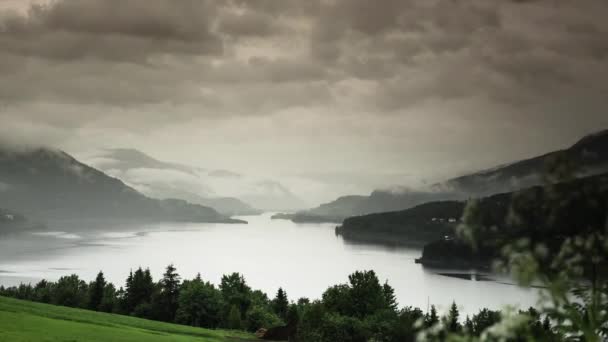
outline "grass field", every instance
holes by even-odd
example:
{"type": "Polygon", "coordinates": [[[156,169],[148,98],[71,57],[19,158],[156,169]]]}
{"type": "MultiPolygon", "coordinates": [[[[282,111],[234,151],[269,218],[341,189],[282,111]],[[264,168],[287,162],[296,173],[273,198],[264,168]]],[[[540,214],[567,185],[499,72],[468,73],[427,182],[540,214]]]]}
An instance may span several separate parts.
{"type": "Polygon", "coordinates": [[[145,341],[156,342],[175,341],[236,342],[255,341],[254,336],[240,332],[216,330],[209,330],[166,323],[147,320],[126,316],[103,313],[50,305],[0,297],[0,342],[47,341],[97,341],[101,342],[116,341],[145,341]]]}

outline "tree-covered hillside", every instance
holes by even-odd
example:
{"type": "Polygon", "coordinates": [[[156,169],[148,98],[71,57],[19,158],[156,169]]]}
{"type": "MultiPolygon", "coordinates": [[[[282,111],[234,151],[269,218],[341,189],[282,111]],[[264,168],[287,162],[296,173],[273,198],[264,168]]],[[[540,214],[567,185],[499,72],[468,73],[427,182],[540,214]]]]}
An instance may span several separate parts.
{"type": "Polygon", "coordinates": [[[482,197],[500,193],[511,192],[526,188],[543,184],[547,181],[546,177],[547,167],[557,160],[565,160],[572,165],[576,165],[576,177],[584,177],[608,172],[608,129],[585,137],[566,149],[496,167],[492,169],[469,174],[431,185],[428,189],[414,190],[400,190],[396,191],[376,190],[368,196],[343,196],[333,201],[305,211],[291,217],[302,220],[309,218],[314,221],[339,222],[349,217],[407,209],[426,202],[453,200],[465,200],[471,197],[482,197]]]}

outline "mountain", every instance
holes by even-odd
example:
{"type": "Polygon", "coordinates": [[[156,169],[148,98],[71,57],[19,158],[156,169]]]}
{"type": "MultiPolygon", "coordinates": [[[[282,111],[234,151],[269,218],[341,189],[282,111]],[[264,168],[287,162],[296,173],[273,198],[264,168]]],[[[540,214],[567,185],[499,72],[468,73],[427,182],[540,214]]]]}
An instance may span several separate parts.
{"type": "MultiPolygon", "coordinates": [[[[494,228],[483,238],[488,241],[495,237],[514,239],[522,237],[535,238],[543,238],[549,231],[562,236],[570,236],[589,227],[603,228],[606,224],[608,203],[608,173],[604,173],[555,184],[550,187],[536,186],[513,192],[498,194],[477,199],[477,217],[483,226],[494,228]],[[512,208],[517,208],[518,220],[508,220],[512,208]],[[560,205],[559,210],[551,211],[549,204],[560,205]],[[511,222],[533,222],[529,226],[511,222]]],[[[441,254],[441,249],[435,246],[447,246],[445,241],[453,241],[454,230],[463,215],[466,205],[466,201],[441,201],[427,203],[408,209],[399,211],[373,214],[345,219],[342,225],[336,228],[336,232],[352,242],[367,242],[388,244],[409,245],[415,244],[420,245],[435,241],[444,241],[443,243],[433,243],[426,251],[426,260],[437,258],[431,256],[441,254]]],[[[444,255],[449,259],[448,253],[444,255]]]]}
{"type": "MultiPolygon", "coordinates": [[[[146,195],[150,197],[160,199],[177,198],[192,203],[213,208],[222,214],[230,216],[235,215],[253,215],[261,213],[261,211],[250,206],[237,198],[229,197],[206,197],[199,195],[195,187],[190,188],[194,190],[189,190],[185,184],[181,183],[172,183],[169,177],[163,178],[156,180],[149,180],[144,183],[136,183],[137,177],[129,178],[125,177],[125,182],[146,195]]],[[[131,173],[125,173],[128,175],[131,173]]]]}
{"type": "Polygon", "coordinates": [[[26,219],[24,215],[6,209],[0,208],[0,234],[10,232],[21,231],[26,229],[41,228],[44,226],[40,224],[32,222],[26,219]]]}
{"type": "Polygon", "coordinates": [[[447,234],[450,234],[459,222],[465,205],[465,201],[439,201],[422,204],[406,210],[378,213],[352,217],[345,219],[341,225],[336,228],[336,233],[343,236],[347,241],[376,243],[387,245],[416,245],[421,246],[431,241],[439,239],[447,234]]]}
{"type": "Polygon", "coordinates": [[[305,207],[301,200],[281,184],[275,181],[255,178],[227,170],[201,168],[180,164],[161,161],[135,149],[109,149],[85,158],[89,163],[99,169],[123,181],[148,196],[161,199],[166,198],[179,198],[194,203],[212,207],[222,213],[230,215],[246,215],[259,213],[263,210],[291,210],[305,207]],[[256,208],[249,204],[254,203],[256,208]]]}
{"type": "Polygon", "coordinates": [[[270,180],[251,180],[243,184],[245,191],[242,191],[239,196],[241,198],[249,203],[255,203],[255,206],[269,211],[296,210],[304,208],[307,206],[303,200],[293,193],[285,186],[278,181],[270,180]]]}
{"type": "Polygon", "coordinates": [[[557,151],[536,157],[501,166],[491,169],[451,179],[445,182],[433,185],[433,189],[437,191],[454,191],[473,195],[482,196],[503,192],[508,192],[540,184],[545,181],[545,176],[553,164],[558,164],[562,167],[572,167],[579,178],[604,172],[608,169],[608,130],[604,130],[597,133],[586,136],[567,149],[557,151]]]}
{"type": "MultiPolygon", "coordinates": [[[[135,149],[109,149],[92,159],[93,163],[101,169],[124,181],[146,195],[157,199],[178,198],[196,204],[210,207],[225,215],[245,215],[258,214],[260,211],[236,198],[230,197],[217,197],[207,195],[213,191],[202,185],[200,174],[205,174],[207,170],[186,165],[161,161],[135,149]],[[160,174],[157,178],[154,173],[160,174]]],[[[215,175],[221,176],[221,169],[209,172],[215,175]]]]}
{"type": "MultiPolygon", "coordinates": [[[[415,262],[432,267],[465,269],[478,268],[490,268],[492,261],[501,257],[500,253],[505,245],[517,241],[523,241],[532,246],[541,246],[547,252],[547,260],[551,260],[553,256],[560,252],[560,248],[565,240],[593,234],[594,238],[605,233],[608,222],[608,172],[546,187],[537,186],[512,193],[495,195],[478,200],[473,208],[467,214],[476,218],[474,222],[485,229],[480,229],[476,234],[477,247],[474,251],[468,243],[457,238],[440,238],[424,246],[422,257],[415,262]]],[[[597,269],[608,269],[605,261],[597,269]]]]}
{"type": "Polygon", "coordinates": [[[97,218],[127,220],[210,222],[243,222],[230,219],[211,208],[175,199],[158,200],[147,197],[122,182],[80,162],[65,152],[43,148],[18,151],[0,150],[0,207],[18,211],[30,217],[46,219],[97,218]]]}
{"type": "MultiPolygon", "coordinates": [[[[281,217],[295,219],[312,218],[316,221],[339,222],[348,217],[364,215],[375,213],[400,210],[410,208],[416,205],[432,201],[453,200],[461,200],[471,197],[477,197],[513,191],[541,184],[551,179],[545,179],[549,168],[553,165],[557,165],[574,170],[576,177],[584,177],[608,171],[608,129],[600,132],[586,136],[567,149],[553,152],[540,156],[496,167],[490,170],[483,171],[459,177],[435,184],[426,189],[415,191],[388,191],[376,190],[368,196],[345,196],[315,208],[281,217]]],[[[554,172],[565,172],[568,170],[550,170],[554,172]]]]}
{"type": "Polygon", "coordinates": [[[115,149],[110,149],[106,151],[108,152],[105,156],[110,159],[112,168],[124,171],[131,169],[138,168],[164,169],[171,170],[179,170],[179,171],[195,175],[199,171],[204,170],[185,165],[161,161],[153,158],[135,149],[130,149],[119,148],[115,149]]]}
{"type": "Polygon", "coordinates": [[[293,214],[281,214],[273,216],[273,218],[280,219],[289,219],[295,222],[328,222],[341,223],[344,219],[352,216],[365,215],[373,213],[400,210],[405,208],[409,208],[418,204],[441,199],[457,199],[463,196],[453,193],[414,191],[402,191],[398,192],[382,191],[377,190],[373,192],[368,196],[343,196],[334,201],[323,204],[315,208],[309,210],[297,212],[293,214]]]}

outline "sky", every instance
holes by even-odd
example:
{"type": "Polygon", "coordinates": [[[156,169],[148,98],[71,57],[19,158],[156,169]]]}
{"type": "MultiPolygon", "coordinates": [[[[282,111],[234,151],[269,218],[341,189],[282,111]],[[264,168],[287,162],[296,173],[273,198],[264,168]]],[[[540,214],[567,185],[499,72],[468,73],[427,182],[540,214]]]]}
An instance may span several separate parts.
{"type": "Polygon", "coordinates": [[[109,147],[135,148],[163,160],[279,179],[297,192],[306,192],[310,202],[324,201],[343,193],[364,194],[374,189],[399,185],[415,186],[566,147],[584,135],[608,127],[608,3],[604,0],[394,0],[218,1],[196,0],[0,0],[0,144],[53,146],[78,156],[109,147]]]}

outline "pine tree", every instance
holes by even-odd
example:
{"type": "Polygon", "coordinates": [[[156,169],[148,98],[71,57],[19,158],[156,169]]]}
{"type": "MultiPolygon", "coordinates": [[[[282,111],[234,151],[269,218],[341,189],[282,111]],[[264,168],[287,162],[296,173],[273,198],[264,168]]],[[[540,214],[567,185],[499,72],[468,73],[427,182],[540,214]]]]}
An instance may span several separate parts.
{"type": "Polygon", "coordinates": [[[289,303],[286,292],[281,288],[280,287],[275,298],[272,302],[273,309],[274,311],[277,315],[278,316],[285,321],[287,317],[288,307],[289,307],[289,303]]]}
{"type": "Polygon", "coordinates": [[[106,283],[103,273],[100,271],[97,276],[94,282],[91,283],[89,287],[89,301],[88,305],[89,309],[94,310],[99,310],[100,304],[102,303],[104,295],[104,291],[106,283]]]}
{"type": "Polygon", "coordinates": [[[138,306],[146,303],[150,304],[152,295],[154,288],[154,284],[149,269],[144,270],[140,267],[134,272],[130,272],[126,282],[125,295],[125,299],[126,303],[125,308],[128,314],[133,313],[138,306]]]}
{"type": "Polygon", "coordinates": [[[439,322],[439,316],[438,318],[436,307],[433,305],[431,305],[430,313],[427,313],[425,316],[425,325],[426,327],[430,327],[434,325],[439,322]]]}
{"type": "Polygon", "coordinates": [[[99,311],[108,312],[120,312],[120,307],[116,304],[118,304],[116,300],[120,297],[115,287],[112,283],[107,283],[104,289],[104,292],[102,300],[98,308],[99,311]]]}
{"type": "Polygon", "coordinates": [[[397,311],[398,307],[397,299],[396,298],[394,289],[387,282],[383,285],[383,293],[386,304],[388,308],[394,311],[397,311]]]}
{"type": "Polygon", "coordinates": [[[119,291],[119,294],[121,294],[121,305],[123,313],[128,314],[132,312],[134,307],[133,288],[133,273],[131,269],[125,282],[125,286],[124,291],[122,287],[119,291]]]}
{"type": "Polygon", "coordinates": [[[457,306],[455,302],[453,302],[450,309],[447,319],[447,325],[448,331],[453,332],[458,332],[460,331],[462,327],[459,322],[459,312],[457,306]]]}
{"type": "Polygon", "coordinates": [[[162,311],[162,319],[170,322],[174,321],[176,312],[178,308],[178,302],[180,281],[180,277],[173,264],[167,265],[167,267],[160,284],[161,286],[161,295],[160,295],[162,311]]]}
{"type": "Polygon", "coordinates": [[[144,272],[143,271],[142,288],[142,295],[144,299],[142,300],[145,302],[150,302],[150,300],[154,291],[155,287],[155,285],[150,272],[149,268],[146,268],[144,272]]]}

